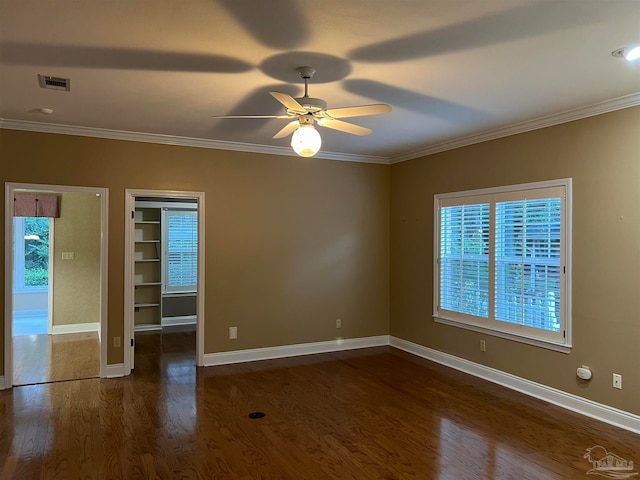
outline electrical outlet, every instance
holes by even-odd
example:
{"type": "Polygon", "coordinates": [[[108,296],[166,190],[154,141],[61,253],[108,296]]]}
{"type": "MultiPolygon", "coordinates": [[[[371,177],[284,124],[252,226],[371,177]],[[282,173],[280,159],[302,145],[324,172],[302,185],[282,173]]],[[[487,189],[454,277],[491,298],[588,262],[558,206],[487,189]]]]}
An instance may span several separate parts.
{"type": "Polygon", "coordinates": [[[485,352],[486,352],[486,344],[485,340],[480,340],[480,351],[485,352]]]}
{"type": "Polygon", "coordinates": [[[613,373],[613,387],[618,389],[622,389],[622,375],[620,374],[613,373]]]}
{"type": "Polygon", "coordinates": [[[71,260],[75,258],[74,252],[62,252],[62,259],[65,260],[71,260]]]}
{"type": "Polygon", "coordinates": [[[341,319],[336,319],[336,328],[341,328],[341,319]]]}
{"type": "Polygon", "coordinates": [[[234,327],[229,327],[229,339],[237,339],[237,327],[233,326],[234,327]]]}
{"type": "Polygon", "coordinates": [[[121,345],[121,338],[119,337],[113,337],[113,347],[115,348],[119,348],[121,345]]]}

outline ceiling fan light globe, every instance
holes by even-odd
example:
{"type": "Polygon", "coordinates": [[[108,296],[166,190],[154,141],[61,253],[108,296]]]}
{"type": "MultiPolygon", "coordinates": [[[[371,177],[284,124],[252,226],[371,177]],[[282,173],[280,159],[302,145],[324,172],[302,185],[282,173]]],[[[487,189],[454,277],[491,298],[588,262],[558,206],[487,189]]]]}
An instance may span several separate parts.
{"type": "Polygon", "coordinates": [[[631,62],[637,60],[640,56],[640,46],[636,46],[636,47],[628,49],[628,52],[625,48],[624,56],[627,61],[631,62]]]}
{"type": "Polygon", "coordinates": [[[291,144],[292,148],[299,156],[306,157],[310,157],[316,154],[320,150],[321,144],[321,137],[318,131],[311,125],[302,125],[292,134],[291,144]]]}

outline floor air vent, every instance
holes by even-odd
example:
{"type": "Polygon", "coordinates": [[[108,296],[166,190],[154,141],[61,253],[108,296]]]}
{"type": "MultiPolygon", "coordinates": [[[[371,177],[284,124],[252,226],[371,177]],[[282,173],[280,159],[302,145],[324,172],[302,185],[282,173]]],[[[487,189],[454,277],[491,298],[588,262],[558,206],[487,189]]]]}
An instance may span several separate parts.
{"type": "Polygon", "coordinates": [[[70,79],[50,76],[38,74],[38,79],[40,87],[50,89],[66,91],[70,91],[70,79]]]}

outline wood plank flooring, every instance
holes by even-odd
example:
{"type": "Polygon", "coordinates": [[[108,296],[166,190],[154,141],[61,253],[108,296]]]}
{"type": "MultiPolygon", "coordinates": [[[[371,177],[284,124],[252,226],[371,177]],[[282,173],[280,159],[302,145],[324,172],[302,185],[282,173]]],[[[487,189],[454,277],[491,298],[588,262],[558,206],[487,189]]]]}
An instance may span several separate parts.
{"type": "Polygon", "coordinates": [[[13,340],[14,370],[14,385],[22,385],[99,377],[100,369],[99,349],[100,347],[97,332],[50,335],[44,334],[15,336],[13,340]]]}
{"type": "Polygon", "coordinates": [[[195,334],[183,333],[137,335],[136,371],[129,377],[118,379],[94,379],[22,387],[0,392],[0,479],[35,479],[306,479],[585,479],[592,466],[583,457],[587,448],[599,445],[625,459],[640,465],[640,436],[613,427],[387,347],[216,367],[195,368],[195,334]],[[263,419],[250,419],[248,414],[257,411],[267,414],[263,419]]]}

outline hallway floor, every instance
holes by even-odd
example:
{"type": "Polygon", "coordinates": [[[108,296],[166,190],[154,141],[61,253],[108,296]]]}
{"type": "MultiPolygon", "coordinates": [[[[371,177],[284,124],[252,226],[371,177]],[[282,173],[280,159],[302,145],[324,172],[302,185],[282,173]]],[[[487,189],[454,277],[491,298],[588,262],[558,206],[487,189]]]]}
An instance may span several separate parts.
{"type": "Polygon", "coordinates": [[[99,356],[100,346],[97,332],[82,333],[51,335],[44,334],[15,336],[13,340],[14,356],[14,385],[24,385],[99,377],[100,371],[100,363],[99,356]]]}

